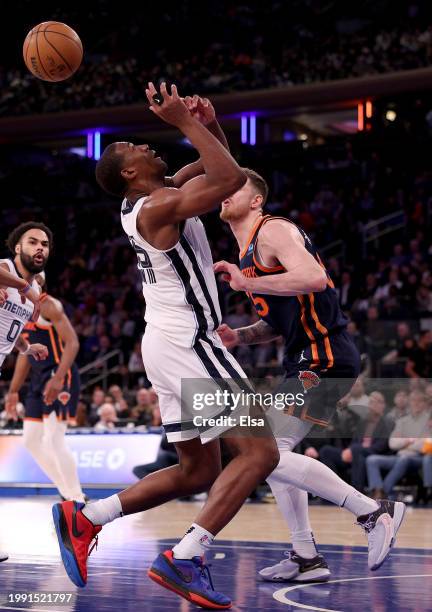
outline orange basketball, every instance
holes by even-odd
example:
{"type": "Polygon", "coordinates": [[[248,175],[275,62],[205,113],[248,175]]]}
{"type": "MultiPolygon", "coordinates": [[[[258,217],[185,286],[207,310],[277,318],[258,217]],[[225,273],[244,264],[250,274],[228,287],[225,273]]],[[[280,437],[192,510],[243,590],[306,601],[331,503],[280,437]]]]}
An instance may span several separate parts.
{"type": "Polygon", "coordinates": [[[23,55],[25,64],[32,74],[43,80],[53,82],[62,81],[70,77],[80,66],[83,56],[83,48],[80,38],[74,30],[64,23],[53,21],[48,21],[35,26],[26,36],[23,46],[23,55]]]}

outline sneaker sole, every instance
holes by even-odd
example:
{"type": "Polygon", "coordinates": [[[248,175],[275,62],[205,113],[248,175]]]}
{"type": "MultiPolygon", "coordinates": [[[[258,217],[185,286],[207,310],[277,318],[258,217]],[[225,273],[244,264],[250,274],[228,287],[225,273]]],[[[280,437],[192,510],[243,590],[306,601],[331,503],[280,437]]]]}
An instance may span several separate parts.
{"type": "Polygon", "coordinates": [[[74,554],[68,549],[64,542],[64,539],[62,533],[67,533],[67,526],[63,511],[60,504],[55,504],[52,509],[52,513],[60,550],[62,561],[67,574],[71,581],[77,586],[83,588],[86,584],[86,583],[81,576],[74,554]]]}
{"type": "Polygon", "coordinates": [[[232,607],[232,603],[224,605],[222,604],[217,604],[197,594],[182,588],[164,574],[153,568],[150,568],[147,573],[148,577],[161,586],[175,593],[188,601],[193,603],[203,608],[212,609],[229,609],[232,607]]]}
{"type": "Polygon", "coordinates": [[[260,574],[257,575],[261,581],[277,583],[308,583],[327,582],[331,576],[331,572],[327,569],[318,569],[320,568],[306,572],[295,574],[289,577],[265,577],[260,574]]]}
{"type": "Polygon", "coordinates": [[[0,562],[4,562],[4,561],[8,560],[9,557],[6,555],[1,555],[0,553],[0,562]]]}
{"type": "Polygon", "coordinates": [[[379,569],[385,561],[389,555],[396,541],[396,537],[399,529],[403,521],[405,515],[406,509],[406,505],[400,501],[395,503],[393,520],[395,525],[394,534],[392,538],[387,552],[383,559],[377,564],[370,568],[372,572],[379,569]]]}

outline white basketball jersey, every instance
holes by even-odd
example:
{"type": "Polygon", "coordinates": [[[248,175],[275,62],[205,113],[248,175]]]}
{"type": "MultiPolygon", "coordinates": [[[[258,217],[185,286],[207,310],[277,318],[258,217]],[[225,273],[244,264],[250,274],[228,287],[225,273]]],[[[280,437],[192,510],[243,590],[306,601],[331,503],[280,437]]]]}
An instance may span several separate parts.
{"type": "Polygon", "coordinates": [[[138,267],[142,280],[143,293],[146,304],[145,321],[157,328],[177,344],[190,347],[194,346],[198,336],[212,331],[217,328],[221,320],[221,315],[211,253],[204,227],[198,217],[186,220],[178,243],[170,249],[164,251],[156,249],[143,239],[136,227],[137,215],[146,198],[141,198],[134,204],[124,199],[121,210],[121,219],[122,225],[138,257],[138,267]]]}
{"type": "MultiPolygon", "coordinates": [[[[7,288],[8,297],[4,304],[0,306],[0,367],[6,357],[13,349],[18,338],[26,324],[32,316],[34,307],[32,302],[27,299],[23,305],[18,289],[12,288],[7,288]]],[[[18,278],[19,276],[12,260],[6,259],[1,259],[0,263],[8,265],[9,272],[18,278]]],[[[36,281],[33,281],[31,285],[37,292],[41,291],[36,281]]]]}

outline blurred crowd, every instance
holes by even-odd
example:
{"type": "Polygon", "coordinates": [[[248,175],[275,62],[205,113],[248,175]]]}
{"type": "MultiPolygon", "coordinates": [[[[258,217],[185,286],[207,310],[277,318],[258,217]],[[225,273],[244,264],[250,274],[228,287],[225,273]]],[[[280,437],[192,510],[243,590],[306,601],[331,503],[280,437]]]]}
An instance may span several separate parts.
{"type": "MultiPolygon", "coordinates": [[[[272,0],[264,3],[234,3],[230,0],[206,3],[199,6],[188,0],[173,8],[148,5],[145,11],[134,12],[130,15],[106,0],[100,0],[85,10],[52,8],[46,18],[67,22],[78,30],[83,40],[85,52],[84,64],[73,79],[61,84],[44,83],[30,75],[21,62],[19,49],[15,57],[10,51],[26,33],[12,28],[0,44],[8,52],[0,71],[0,116],[114,106],[142,102],[148,80],[176,82],[182,92],[206,94],[278,87],[430,66],[432,55],[432,27],[430,23],[430,5],[421,0],[397,4],[386,1],[375,3],[365,0],[350,6],[338,0],[322,3],[272,0]]],[[[27,0],[28,10],[19,9],[27,17],[29,28],[41,21],[41,16],[27,0]]]]}

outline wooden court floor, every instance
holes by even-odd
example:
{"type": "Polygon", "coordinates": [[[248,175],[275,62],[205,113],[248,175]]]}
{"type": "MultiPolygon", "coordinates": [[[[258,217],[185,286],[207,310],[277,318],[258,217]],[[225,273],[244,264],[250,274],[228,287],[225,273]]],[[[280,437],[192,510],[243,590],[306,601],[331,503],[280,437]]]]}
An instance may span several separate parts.
{"type": "MultiPolygon", "coordinates": [[[[418,612],[432,611],[432,509],[409,509],[392,555],[378,572],[370,573],[366,564],[367,554],[365,537],[348,512],[331,506],[312,506],[310,512],[316,539],[332,571],[331,581],[323,585],[300,585],[259,583],[256,578],[257,570],[281,560],[289,541],[287,529],[275,505],[267,503],[245,505],[232,523],[221,532],[208,558],[217,588],[231,596],[234,602],[233,610],[289,610],[314,610],[318,612],[389,612],[414,610],[418,612]]],[[[68,611],[89,612],[128,610],[148,612],[174,611],[189,612],[198,609],[149,581],[146,570],[157,553],[172,546],[193,520],[202,503],[196,502],[173,502],[142,514],[122,518],[105,527],[100,535],[98,549],[92,553],[89,563],[89,583],[84,590],[71,585],[60,562],[58,547],[51,519],[51,505],[58,499],[46,497],[4,498],[0,500],[0,549],[8,551],[10,559],[0,565],[0,610],[68,611]],[[6,599],[10,594],[26,592],[60,592],[73,593],[72,603],[61,606],[17,603],[6,599]]]]}

